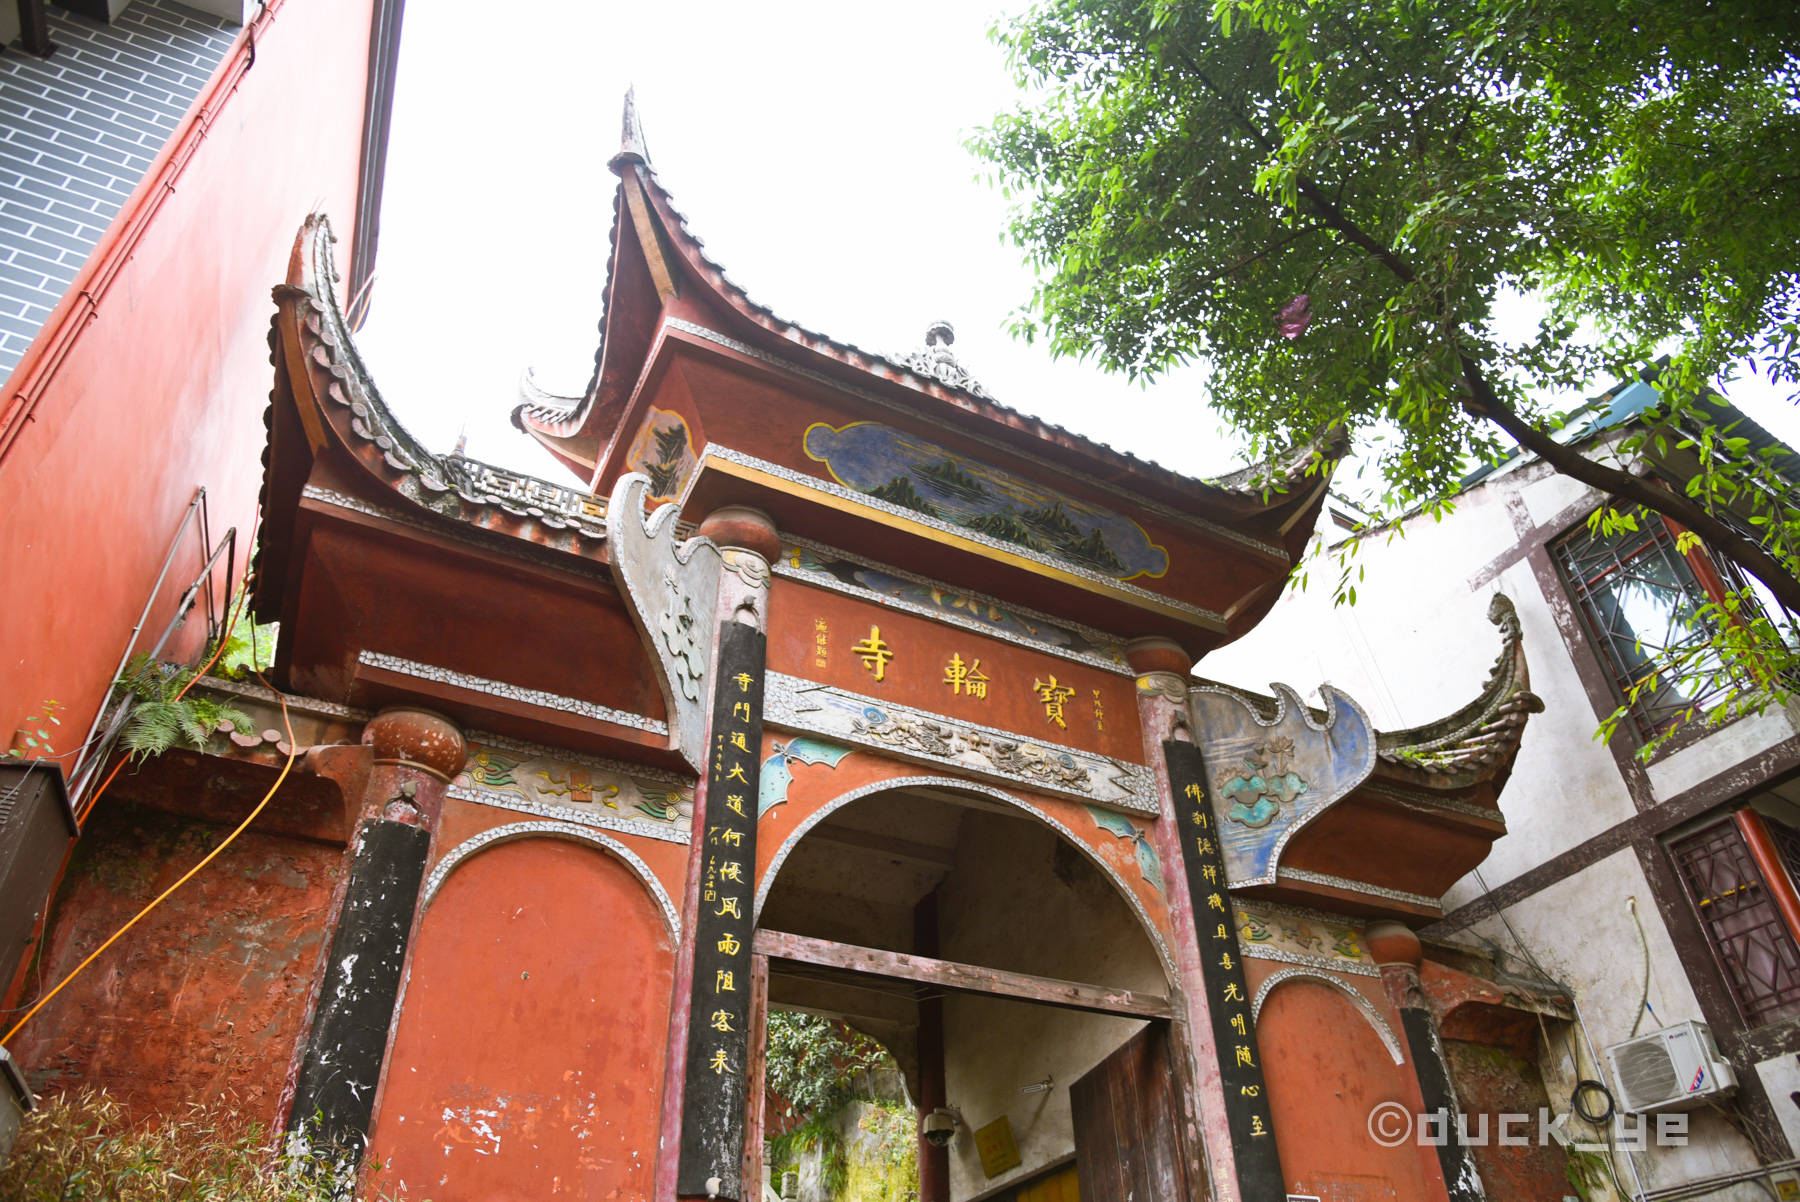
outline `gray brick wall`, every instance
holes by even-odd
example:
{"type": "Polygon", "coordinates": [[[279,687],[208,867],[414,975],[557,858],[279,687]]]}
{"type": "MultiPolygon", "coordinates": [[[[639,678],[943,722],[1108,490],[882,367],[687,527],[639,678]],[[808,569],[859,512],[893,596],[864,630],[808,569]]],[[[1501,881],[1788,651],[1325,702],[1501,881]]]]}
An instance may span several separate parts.
{"type": "Polygon", "coordinates": [[[239,28],[165,0],[135,0],[108,26],[52,6],[47,10],[55,54],[41,59],[13,45],[0,52],[0,381],[9,375],[109,225],[232,45],[239,28]]]}

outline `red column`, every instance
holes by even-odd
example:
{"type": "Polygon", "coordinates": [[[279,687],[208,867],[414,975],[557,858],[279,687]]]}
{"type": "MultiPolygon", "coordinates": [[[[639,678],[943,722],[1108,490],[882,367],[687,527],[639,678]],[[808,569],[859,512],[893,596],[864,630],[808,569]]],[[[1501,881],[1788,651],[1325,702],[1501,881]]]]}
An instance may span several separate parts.
{"type": "Polygon", "coordinates": [[[1745,808],[1735,812],[1734,820],[1792,937],[1800,944],[1800,897],[1772,839],[1762,815],[1753,809],[1745,808]]]}

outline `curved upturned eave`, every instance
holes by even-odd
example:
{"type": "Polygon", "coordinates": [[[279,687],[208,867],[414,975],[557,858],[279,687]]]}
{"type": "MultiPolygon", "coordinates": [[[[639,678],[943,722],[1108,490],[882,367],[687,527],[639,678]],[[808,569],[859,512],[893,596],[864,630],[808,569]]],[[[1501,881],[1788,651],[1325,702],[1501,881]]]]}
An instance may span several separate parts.
{"type": "Polygon", "coordinates": [[[604,563],[604,500],[591,495],[456,456],[437,456],[418,442],[390,412],[364,365],[337,299],[333,236],[325,216],[309,215],[296,237],[286,281],[274,289],[276,308],[270,342],[277,379],[268,417],[270,444],[264,455],[265,546],[258,551],[258,614],[269,617],[280,601],[264,595],[262,584],[278,591],[280,584],[262,572],[264,555],[283,560],[287,552],[279,526],[301,500],[313,462],[330,446],[342,453],[335,458],[361,467],[368,500],[390,503],[401,520],[440,522],[491,532],[499,548],[535,557],[551,554],[604,563]],[[304,446],[279,446],[281,428],[304,436],[304,446]],[[291,405],[290,414],[275,413],[276,405],[291,405]]]}
{"type": "Polygon", "coordinates": [[[1322,504],[1332,468],[1347,450],[1347,440],[1333,434],[1213,482],[1189,477],[916,371],[895,359],[831,337],[783,317],[751,297],[706,250],[640,151],[622,151],[611,164],[619,175],[606,271],[606,303],[594,376],[580,402],[566,408],[527,403],[514,407],[512,421],[577,473],[585,473],[584,452],[608,444],[615,431],[600,426],[619,420],[615,403],[602,403],[608,379],[617,374],[626,389],[636,383],[643,364],[609,362],[610,325],[622,300],[618,288],[627,188],[640,187],[665,249],[673,251],[684,278],[702,284],[713,311],[735,318],[735,328],[717,332],[856,386],[871,387],[916,404],[920,396],[988,426],[977,433],[1024,452],[1041,454],[1048,445],[1082,461],[1069,466],[1111,486],[1138,493],[1281,544],[1291,562],[1301,552],[1322,504]]]}
{"type": "Polygon", "coordinates": [[[1298,526],[1300,547],[1311,534],[1311,521],[1293,520],[1309,510],[1316,517],[1334,464],[1348,449],[1347,440],[1338,432],[1215,482],[1189,477],[969,391],[920,374],[891,358],[834,338],[783,317],[753,299],[707,251],[649,165],[640,159],[625,159],[619,170],[636,172],[660,224],[691,278],[706,282],[715,301],[747,323],[742,331],[760,339],[764,350],[806,349],[840,372],[846,368],[891,387],[896,385],[996,427],[1017,450],[1040,453],[1046,443],[1089,460],[1085,468],[1114,486],[1143,488],[1220,513],[1276,525],[1282,534],[1298,526]],[[1322,456],[1328,464],[1314,466],[1322,456]]]}
{"type": "Polygon", "coordinates": [[[1378,775],[1429,789],[1463,789],[1489,782],[1496,793],[1510,775],[1529,716],[1545,709],[1542,700],[1531,691],[1521,626],[1511,600],[1497,592],[1489,606],[1488,617],[1502,632],[1502,648],[1478,697],[1445,718],[1410,729],[1378,733],[1378,775]]]}

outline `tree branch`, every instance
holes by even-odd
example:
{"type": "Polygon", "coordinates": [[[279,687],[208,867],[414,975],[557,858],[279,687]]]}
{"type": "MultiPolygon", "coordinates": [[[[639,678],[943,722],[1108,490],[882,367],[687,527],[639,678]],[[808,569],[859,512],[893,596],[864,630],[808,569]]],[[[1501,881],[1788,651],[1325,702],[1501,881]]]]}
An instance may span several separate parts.
{"type": "MultiPolygon", "coordinates": [[[[1629,472],[1597,463],[1572,446],[1559,443],[1501,400],[1485,377],[1479,362],[1459,346],[1457,352],[1468,391],[1462,408],[1473,417],[1491,422],[1558,472],[1674,520],[1700,537],[1714,553],[1724,556],[1761,581],[1781,603],[1791,611],[1800,614],[1800,580],[1752,537],[1746,536],[1683,495],[1657,486],[1629,472]]],[[[1420,278],[1412,266],[1358,224],[1307,175],[1295,173],[1296,190],[1311,206],[1319,222],[1376,259],[1404,284],[1414,284],[1420,278]]],[[[1174,48],[1193,75],[1237,123],[1270,155],[1280,148],[1221,90],[1183,48],[1174,48]]]]}
{"type": "Polygon", "coordinates": [[[1561,474],[1668,517],[1698,535],[1711,551],[1727,558],[1759,579],[1788,610],[1800,613],[1800,582],[1755,540],[1743,534],[1685,496],[1623,470],[1595,462],[1573,446],[1558,442],[1503,402],[1486,380],[1478,362],[1466,353],[1458,351],[1469,393],[1462,406],[1470,415],[1494,424],[1561,474]]]}
{"type": "Polygon", "coordinates": [[[1226,267],[1214,270],[1193,281],[1190,286],[1197,288],[1234,273],[1264,258],[1307,234],[1315,232],[1324,227],[1317,225],[1307,225],[1299,228],[1277,239],[1258,251],[1226,267]]]}

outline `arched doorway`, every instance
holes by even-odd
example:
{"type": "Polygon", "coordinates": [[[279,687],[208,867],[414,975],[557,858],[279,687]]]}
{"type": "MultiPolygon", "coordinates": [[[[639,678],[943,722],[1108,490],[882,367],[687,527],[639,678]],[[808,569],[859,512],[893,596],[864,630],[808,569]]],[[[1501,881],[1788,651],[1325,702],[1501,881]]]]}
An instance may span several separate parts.
{"type": "MultiPolygon", "coordinates": [[[[1166,946],[1115,869],[1053,819],[1008,794],[935,782],[871,789],[824,806],[799,825],[776,853],[762,882],[756,949],[768,957],[768,1003],[838,1016],[882,1041],[901,1063],[923,1111],[944,1104],[957,1125],[947,1150],[947,1178],[937,1190],[922,1171],[923,1202],[1005,1195],[1081,1160],[1130,1156],[1133,1148],[1098,1151],[1079,1128],[1070,1089],[1152,1024],[1177,1032],[1166,946]]],[[[1169,1164],[1186,1163],[1175,1123],[1168,1123],[1169,1164]]],[[[1162,1071],[1174,1089],[1177,1058],[1162,1050],[1162,1071]]],[[[1153,1130],[1133,1136],[1142,1145],[1159,1138],[1153,1130]]]]}
{"type": "Polygon", "coordinates": [[[674,961],[671,910],[616,852],[564,838],[528,837],[506,842],[504,830],[446,858],[450,867],[423,918],[371,1139],[370,1158],[381,1166],[380,1185],[398,1196],[448,1202],[509,1202],[556,1198],[648,1197],[651,1192],[674,961]]]}

